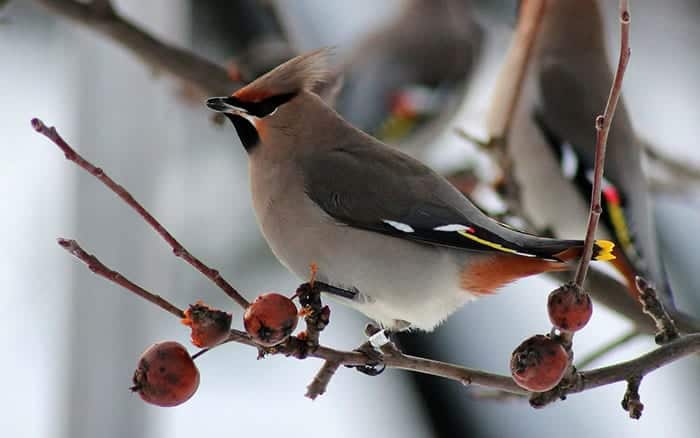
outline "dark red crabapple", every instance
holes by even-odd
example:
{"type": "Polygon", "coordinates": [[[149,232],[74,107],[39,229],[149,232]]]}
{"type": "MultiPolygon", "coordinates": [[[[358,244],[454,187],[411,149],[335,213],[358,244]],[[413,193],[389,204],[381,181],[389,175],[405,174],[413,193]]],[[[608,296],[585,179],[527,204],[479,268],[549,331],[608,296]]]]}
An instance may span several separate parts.
{"type": "Polygon", "coordinates": [[[562,331],[574,332],[580,330],[587,324],[591,317],[592,313],[592,302],[590,296],[586,293],[578,290],[572,285],[564,285],[549,294],[547,306],[548,312],[551,323],[558,329],[562,331]]]}
{"type": "Polygon", "coordinates": [[[569,356],[561,344],[544,335],[536,335],[527,339],[516,348],[512,355],[510,365],[512,377],[517,384],[528,391],[539,392],[547,391],[555,387],[561,380],[569,364],[569,356]]]}
{"type": "Polygon", "coordinates": [[[276,345],[286,340],[296,328],[298,320],[298,314],[297,309],[292,300],[282,295],[275,293],[269,293],[258,296],[255,300],[246,310],[244,317],[244,325],[246,330],[256,343],[262,346],[269,347],[276,345]]]}
{"type": "Polygon", "coordinates": [[[134,373],[132,391],[138,392],[142,399],[148,403],[163,407],[169,407],[179,405],[191,398],[198,388],[200,379],[199,372],[191,357],[183,345],[169,340],[151,346],[143,352],[138,362],[137,368],[134,373]]]}

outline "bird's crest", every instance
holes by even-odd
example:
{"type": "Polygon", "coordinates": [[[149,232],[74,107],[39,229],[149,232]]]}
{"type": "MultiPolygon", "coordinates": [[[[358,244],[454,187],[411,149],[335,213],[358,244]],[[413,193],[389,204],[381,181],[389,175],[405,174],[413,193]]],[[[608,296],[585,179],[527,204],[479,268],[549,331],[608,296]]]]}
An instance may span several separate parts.
{"type": "Polygon", "coordinates": [[[275,68],[234,93],[233,97],[243,101],[252,102],[258,102],[270,97],[282,95],[295,94],[303,90],[312,91],[327,80],[331,73],[328,68],[328,59],[332,53],[331,48],[322,48],[296,57],[275,68]]]}

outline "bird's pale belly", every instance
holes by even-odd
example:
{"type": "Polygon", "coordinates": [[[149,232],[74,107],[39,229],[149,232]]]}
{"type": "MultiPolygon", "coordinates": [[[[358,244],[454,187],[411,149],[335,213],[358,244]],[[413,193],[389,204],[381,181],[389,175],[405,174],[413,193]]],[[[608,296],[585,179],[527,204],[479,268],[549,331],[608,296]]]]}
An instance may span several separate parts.
{"type": "Polygon", "coordinates": [[[261,228],[274,253],[285,266],[302,280],[309,280],[311,263],[317,266],[319,280],[341,288],[359,291],[354,300],[341,299],[342,303],[355,308],[375,320],[390,328],[405,326],[404,321],[419,329],[431,330],[474,296],[459,287],[459,270],[464,263],[465,253],[438,247],[426,245],[337,224],[319,209],[302,207],[298,204],[296,211],[285,208],[287,215],[281,222],[274,206],[270,206],[265,217],[261,218],[261,228]]]}

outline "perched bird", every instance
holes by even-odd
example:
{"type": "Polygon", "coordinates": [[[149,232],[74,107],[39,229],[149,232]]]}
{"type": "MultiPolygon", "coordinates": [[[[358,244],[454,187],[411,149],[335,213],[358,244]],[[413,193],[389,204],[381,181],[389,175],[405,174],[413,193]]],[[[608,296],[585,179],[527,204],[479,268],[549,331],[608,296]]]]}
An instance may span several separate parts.
{"type": "MultiPolygon", "coordinates": [[[[595,137],[594,120],[603,111],[613,78],[606,54],[604,29],[597,0],[549,0],[546,4],[523,94],[516,109],[510,134],[509,153],[516,164],[515,174],[527,214],[536,221],[538,226],[549,228],[555,235],[564,237],[578,234],[584,229],[592,185],[595,137]]],[[[608,141],[603,198],[602,232],[616,242],[614,266],[626,279],[630,294],[637,298],[634,275],[640,275],[652,282],[667,305],[672,305],[672,296],[660,258],[651,202],[642,165],[642,144],[633,127],[623,98],[617,106],[608,141]]]]}
{"type": "MultiPolygon", "coordinates": [[[[565,270],[581,253],[582,241],[542,238],[514,230],[486,216],[442,177],[422,163],[354,128],[313,92],[324,79],[329,51],[322,49],[292,59],[227,97],[209,98],[208,108],[225,114],[232,122],[248,155],[253,204],[262,232],[277,258],[290,270],[302,279],[307,279],[311,263],[317,266],[317,280],[328,286],[325,290],[393,331],[410,327],[430,331],[466,302],[479,296],[493,293],[505,284],[523,277],[548,271],[565,270]]],[[[612,243],[598,240],[594,256],[598,261],[611,259],[612,243]]]]}

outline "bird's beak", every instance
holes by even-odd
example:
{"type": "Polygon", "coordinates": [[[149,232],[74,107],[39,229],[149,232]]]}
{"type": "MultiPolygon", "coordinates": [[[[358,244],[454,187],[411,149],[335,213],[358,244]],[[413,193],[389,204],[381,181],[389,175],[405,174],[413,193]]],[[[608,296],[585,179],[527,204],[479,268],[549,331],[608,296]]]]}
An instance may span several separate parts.
{"type": "Polygon", "coordinates": [[[207,107],[213,111],[232,114],[239,115],[243,116],[248,114],[248,111],[241,107],[235,105],[236,101],[234,98],[226,96],[228,97],[215,97],[209,98],[206,102],[207,107]]]}

